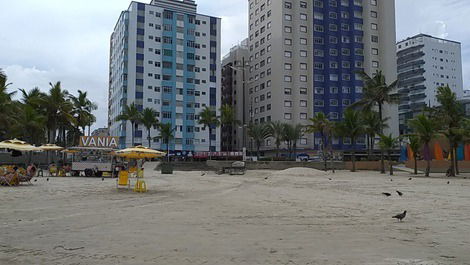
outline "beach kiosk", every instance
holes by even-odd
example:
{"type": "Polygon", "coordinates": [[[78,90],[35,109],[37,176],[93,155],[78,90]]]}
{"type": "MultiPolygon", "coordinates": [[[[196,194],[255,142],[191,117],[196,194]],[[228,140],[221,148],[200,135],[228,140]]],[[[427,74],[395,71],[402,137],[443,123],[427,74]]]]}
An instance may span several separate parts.
{"type": "MultiPolygon", "coordinates": [[[[137,146],[121,150],[114,152],[115,156],[131,160],[137,160],[137,169],[134,173],[136,178],[136,182],[134,186],[134,192],[147,192],[147,187],[145,181],[143,180],[144,176],[144,171],[142,167],[143,161],[146,159],[152,159],[161,157],[165,156],[166,153],[156,150],[151,149],[143,146],[137,146]]],[[[120,170],[118,178],[117,186],[126,186],[130,188],[130,178],[131,173],[127,170],[120,170]]]]}
{"type": "Polygon", "coordinates": [[[88,177],[93,176],[110,176],[114,177],[114,165],[113,152],[118,150],[118,137],[113,137],[107,136],[103,137],[99,136],[80,136],[79,147],[69,147],[67,153],[72,156],[72,166],[71,168],[74,175],[78,175],[83,174],[88,177]]]}

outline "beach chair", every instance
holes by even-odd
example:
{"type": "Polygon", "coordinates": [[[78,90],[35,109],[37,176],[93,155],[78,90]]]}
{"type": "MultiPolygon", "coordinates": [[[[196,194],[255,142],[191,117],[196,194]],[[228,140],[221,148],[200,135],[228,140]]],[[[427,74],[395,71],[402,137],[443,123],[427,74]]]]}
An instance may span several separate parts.
{"type": "Polygon", "coordinates": [[[130,172],[122,170],[120,171],[119,172],[117,184],[117,188],[124,186],[128,186],[126,187],[130,188],[130,184],[129,173],[130,172]]]}
{"type": "Polygon", "coordinates": [[[34,176],[35,175],[31,175],[25,174],[26,175],[20,174],[19,177],[19,183],[28,183],[29,185],[33,185],[31,181],[34,176]]]}

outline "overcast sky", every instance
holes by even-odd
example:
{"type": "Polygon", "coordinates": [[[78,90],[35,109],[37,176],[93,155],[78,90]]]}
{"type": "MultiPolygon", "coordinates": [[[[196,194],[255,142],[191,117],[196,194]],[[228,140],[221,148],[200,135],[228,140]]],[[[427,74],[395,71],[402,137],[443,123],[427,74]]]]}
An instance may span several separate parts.
{"type": "MultiPolygon", "coordinates": [[[[63,87],[73,93],[79,89],[89,91],[90,96],[99,106],[96,128],[106,126],[107,120],[107,106],[109,38],[119,14],[129,6],[130,0],[83,0],[75,1],[53,0],[1,0],[3,4],[0,19],[0,66],[7,74],[13,88],[21,88],[30,89],[37,86],[44,90],[49,88],[49,82],[62,81],[63,87]]],[[[400,40],[419,33],[425,33],[462,42],[462,50],[465,88],[470,88],[470,36],[467,24],[470,20],[470,0],[397,0],[397,39],[400,40]]],[[[223,53],[247,36],[247,0],[197,0],[199,13],[222,17],[222,39],[223,53]]]]}

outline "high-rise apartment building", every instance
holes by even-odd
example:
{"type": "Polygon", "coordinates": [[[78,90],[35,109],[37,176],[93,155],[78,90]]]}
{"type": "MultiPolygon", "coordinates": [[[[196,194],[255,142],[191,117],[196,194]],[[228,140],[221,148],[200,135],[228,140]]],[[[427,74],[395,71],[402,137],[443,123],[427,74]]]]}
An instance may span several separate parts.
{"type": "MultiPolygon", "coordinates": [[[[120,137],[120,147],[131,146],[133,129],[135,133],[135,144],[148,145],[146,129],[139,123],[132,129],[129,122],[115,120],[123,110],[125,105],[135,104],[140,112],[145,108],[154,108],[161,123],[171,123],[175,129],[174,138],[169,145],[171,150],[184,152],[209,150],[209,136],[212,140],[211,151],[220,151],[219,130],[214,130],[213,135],[209,135],[209,130],[198,124],[198,115],[203,108],[208,106],[219,112],[221,93],[220,89],[221,75],[220,63],[221,53],[221,22],[219,18],[198,14],[195,0],[154,0],[149,4],[132,2],[127,10],[121,13],[111,38],[109,94],[109,121],[110,135],[120,137]]],[[[159,131],[152,127],[151,134],[152,139],[151,148],[166,148],[166,144],[162,143],[158,137],[159,131]]]]}
{"type": "Polygon", "coordinates": [[[400,127],[400,133],[409,133],[407,122],[422,112],[425,107],[433,107],[438,105],[436,94],[438,87],[448,85],[456,94],[458,98],[462,98],[464,93],[463,88],[462,66],[461,51],[461,43],[443,39],[423,34],[420,34],[397,43],[398,86],[400,95],[402,95],[399,107],[400,127]]]}
{"type": "MultiPolygon", "coordinates": [[[[249,0],[249,49],[250,55],[249,100],[254,122],[283,121],[281,122],[308,124],[308,120],[318,112],[325,112],[333,122],[341,120],[343,111],[350,105],[361,98],[363,83],[357,72],[363,70],[370,75],[380,70],[386,77],[389,84],[397,79],[396,71],[395,6],[394,0],[312,0],[308,1],[286,0],[279,1],[269,0],[249,0]]],[[[398,135],[398,113],[397,106],[385,106],[385,116],[389,118],[389,132],[398,135]]],[[[297,143],[300,149],[318,148],[321,138],[307,135],[297,143]]],[[[352,149],[350,139],[333,139],[334,149],[352,149]]],[[[365,139],[360,139],[357,144],[359,148],[365,146],[365,139]]],[[[264,149],[272,149],[272,143],[268,140],[264,149]]]]}
{"type": "Polygon", "coordinates": [[[222,126],[222,134],[221,139],[222,151],[241,151],[245,147],[247,147],[247,126],[245,125],[249,123],[249,111],[247,99],[248,92],[247,89],[247,83],[249,71],[249,59],[248,40],[246,39],[239,44],[231,48],[230,52],[222,58],[222,104],[231,105],[235,113],[235,116],[239,124],[235,124],[231,126],[222,126]]]}

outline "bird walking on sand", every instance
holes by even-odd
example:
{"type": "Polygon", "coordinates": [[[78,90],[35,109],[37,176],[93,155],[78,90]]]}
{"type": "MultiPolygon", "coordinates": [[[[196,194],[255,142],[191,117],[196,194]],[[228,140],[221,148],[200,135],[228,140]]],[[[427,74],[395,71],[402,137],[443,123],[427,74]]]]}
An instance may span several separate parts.
{"type": "Polygon", "coordinates": [[[49,178],[47,178],[46,181],[49,181],[49,178]]]}
{"type": "Polygon", "coordinates": [[[104,177],[102,177],[102,181],[104,181],[104,177]]]}
{"type": "Polygon", "coordinates": [[[397,191],[397,193],[400,197],[403,196],[403,193],[397,190],[396,193],[397,191]]]}
{"type": "Polygon", "coordinates": [[[388,197],[390,197],[392,194],[391,193],[383,192],[382,194],[388,197]]]}
{"type": "Polygon", "coordinates": [[[412,180],[411,176],[408,180],[412,181],[410,180],[412,180]]]}
{"type": "Polygon", "coordinates": [[[206,174],[207,173],[203,172],[202,171],[201,176],[205,176],[206,174]]]}
{"type": "Polygon", "coordinates": [[[406,216],[407,212],[406,209],[403,213],[393,216],[392,218],[394,218],[401,222],[406,216]]]}

